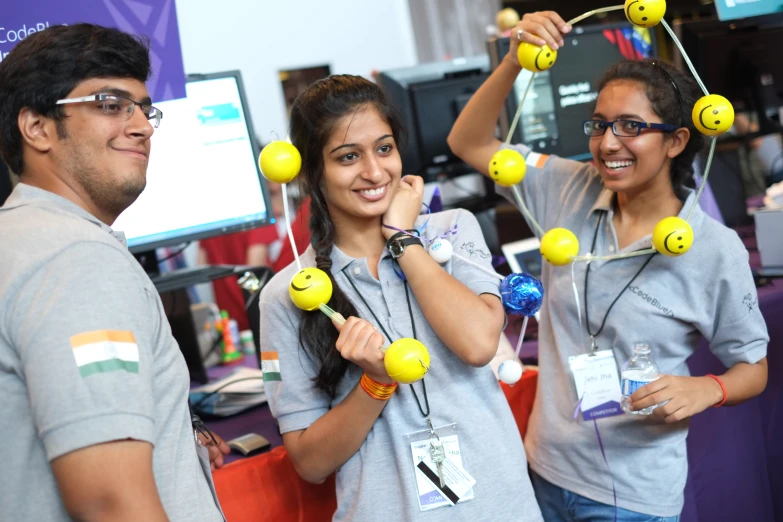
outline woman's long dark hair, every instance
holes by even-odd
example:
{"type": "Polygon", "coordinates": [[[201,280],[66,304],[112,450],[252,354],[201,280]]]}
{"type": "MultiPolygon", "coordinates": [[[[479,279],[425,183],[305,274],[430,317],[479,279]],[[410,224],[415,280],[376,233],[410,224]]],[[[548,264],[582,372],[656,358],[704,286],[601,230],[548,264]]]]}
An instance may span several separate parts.
{"type": "Polygon", "coordinates": [[[616,80],[631,80],[646,84],[646,94],[653,110],[664,122],[676,125],[680,128],[687,128],[690,132],[690,137],[683,151],[671,161],[670,175],[675,194],[683,200],[687,195],[685,187],[694,188],[693,171],[693,162],[697,154],[704,146],[705,141],[703,136],[694,126],[691,116],[692,108],[700,96],[698,85],[693,78],[668,63],[656,58],[639,61],[625,61],[615,64],[606,72],[599,85],[599,92],[610,82],[616,80]]]}
{"type": "MultiPolygon", "coordinates": [[[[311,199],[311,243],[315,250],[317,267],[328,274],[333,284],[333,293],[328,305],[346,317],[359,315],[355,308],[336,282],[331,271],[332,262],[330,256],[335,239],[335,231],[323,192],[324,148],[329,140],[333,130],[340,119],[369,106],[375,107],[391,128],[398,150],[404,146],[404,130],[400,121],[383,92],[377,85],[362,77],[346,75],[334,75],[316,82],[297,98],[292,107],[290,119],[290,134],[292,142],[302,155],[302,169],[299,177],[311,199]]],[[[299,331],[299,338],[302,348],[309,353],[319,367],[318,375],[314,380],[316,386],[324,390],[333,398],[339,383],[351,364],[340,355],[335,346],[338,334],[330,319],[318,311],[309,312],[303,311],[299,331]]]]}

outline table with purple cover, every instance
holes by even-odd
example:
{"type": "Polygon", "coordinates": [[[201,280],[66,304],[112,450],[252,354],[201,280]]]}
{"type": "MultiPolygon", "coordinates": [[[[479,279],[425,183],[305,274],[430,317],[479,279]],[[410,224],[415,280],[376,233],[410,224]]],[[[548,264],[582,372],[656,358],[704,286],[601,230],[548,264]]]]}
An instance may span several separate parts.
{"type": "MultiPolygon", "coordinates": [[[[726,521],[783,522],[783,351],[783,279],[777,279],[758,289],[760,309],[766,319],[770,337],[768,360],[770,377],[764,394],[738,406],[710,409],[692,418],[688,441],[689,472],[685,490],[685,506],[681,517],[682,522],[711,521],[726,521]]],[[[265,404],[234,416],[206,422],[207,426],[227,440],[252,432],[258,433],[268,439],[273,447],[283,443],[269,407],[265,404]]],[[[693,375],[722,374],[726,370],[709,350],[705,340],[687,362],[693,375]]],[[[751,266],[761,266],[752,227],[739,231],[751,255],[751,266]]],[[[537,356],[537,341],[524,341],[521,355],[525,358],[537,356]]],[[[229,374],[232,367],[215,367],[207,370],[211,381],[229,374]]],[[[515,346],[520,327],[511,321],[506,332],[515,346]]],[[[246,356],[243,363],[250,367],[257,367],[255,358],[246,356]]],[[[242,456],[233,453],[227,458],[228,463],[242,456]]]]}

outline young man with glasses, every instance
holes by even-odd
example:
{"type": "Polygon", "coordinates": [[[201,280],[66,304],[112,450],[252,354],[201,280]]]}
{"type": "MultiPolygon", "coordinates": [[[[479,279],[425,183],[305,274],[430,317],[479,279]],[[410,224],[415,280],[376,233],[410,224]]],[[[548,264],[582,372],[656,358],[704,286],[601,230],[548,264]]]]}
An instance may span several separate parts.
{"type": "Polygon", "coordinates": [[[187,367],[171,332],[155,287],[126,248],[123,233],[112,230],[111,224],[144,190],[153,132],[161,122],[162,114],[152,105],[145,84],[150,74],[149,50],[139,39],[114,29],[85,24],[52,27],[24,39],[0,64],[0,155],[21,181],[0,211],[0,389],[5,403],[0,412],[0,438],[11,444],[0,468],[0,520],[223,521],[211,477],[208,450],[196,440],[187,401],[189,384],[187,367]]]}

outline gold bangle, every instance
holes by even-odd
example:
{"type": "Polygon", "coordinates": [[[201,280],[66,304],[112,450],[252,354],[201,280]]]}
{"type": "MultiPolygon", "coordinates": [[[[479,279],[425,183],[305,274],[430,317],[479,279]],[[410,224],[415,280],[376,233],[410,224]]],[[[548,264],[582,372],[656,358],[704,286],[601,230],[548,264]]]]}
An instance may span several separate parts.
{"type": "Polygon", "coordinates": [[[397,381],[391,384],[380,383],[370,378],[365,372],[360,379],[360,385],[367,394],[374,399],[385,401],[389,399],[393,394],[398,385],[397,381]]]}

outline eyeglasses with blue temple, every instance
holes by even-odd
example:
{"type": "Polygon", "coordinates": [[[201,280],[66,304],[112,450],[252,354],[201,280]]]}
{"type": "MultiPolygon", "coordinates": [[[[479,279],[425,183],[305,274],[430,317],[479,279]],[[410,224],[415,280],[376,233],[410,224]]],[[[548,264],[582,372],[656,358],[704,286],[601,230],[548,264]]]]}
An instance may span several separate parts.
{"type": "Polygon", "coordinates": [[[587,120],[583,122],[583,131],[587,136],[594,137],[605,135],[607,128],[611,127],[613,134],[619,137],[637,137],[644,129],[657,130],[665,132],[672,132],[679,128],[675,125],[660,123],[653,123],[631,120],[617,120],[613,121],[595,120],[587,120]]]}

